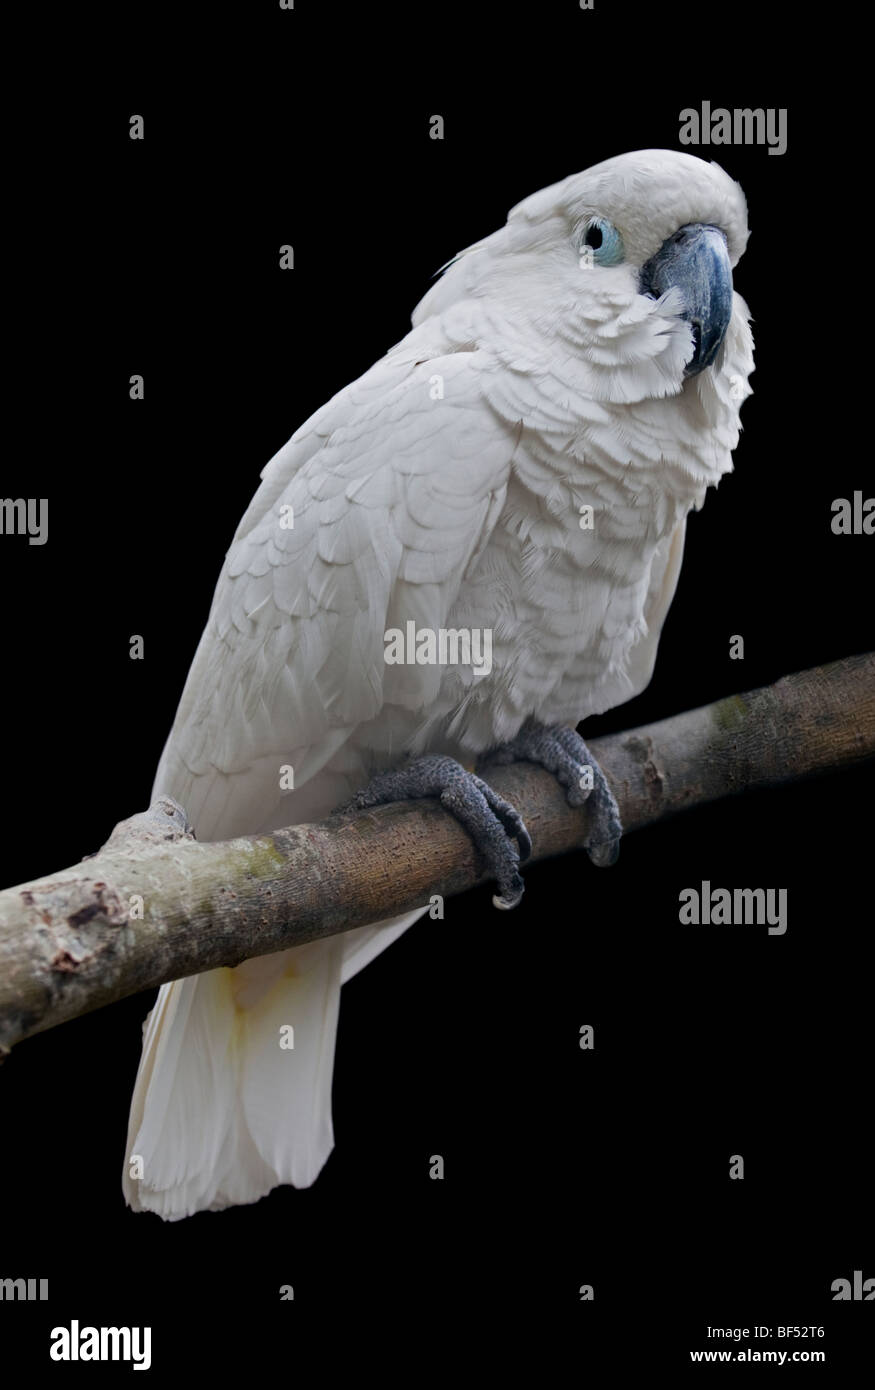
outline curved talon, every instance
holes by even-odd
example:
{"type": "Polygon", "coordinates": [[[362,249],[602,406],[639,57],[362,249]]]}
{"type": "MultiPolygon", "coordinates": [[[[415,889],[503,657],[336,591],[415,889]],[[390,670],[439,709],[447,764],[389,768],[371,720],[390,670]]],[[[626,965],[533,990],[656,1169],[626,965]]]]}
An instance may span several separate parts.
{"type": "Polygon", "coordinates": [[[520,862],[525,862],[531,854],[532,842],[522,818],[514,806],[499,795],[489,784],[473,774],[469,774],[474,782],[485,798],[490,808],[502,823],[508,835],[518,841],[520,862]]]}
{"type": "Polygon", "coordinates": [[[511,899],[498,895],[493,895],[492,900],[494,907],[503,910],[511,910],[518,906],[523,896],[522,891],[511,899]]]}

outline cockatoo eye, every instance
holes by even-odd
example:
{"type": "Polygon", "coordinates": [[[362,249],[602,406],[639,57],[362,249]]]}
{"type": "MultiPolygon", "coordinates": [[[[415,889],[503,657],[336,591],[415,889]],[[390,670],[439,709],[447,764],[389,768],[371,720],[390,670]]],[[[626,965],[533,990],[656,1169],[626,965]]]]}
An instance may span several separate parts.
{"type": "Polygon", "coordinates": [[[624,260],[624,248],[622,238],[614,225],[604,218],[594,217],[587,222],[582,239],[581,253],[584,247],[589,248],[594,262],[604,266],[615,266],[624,260]]]}

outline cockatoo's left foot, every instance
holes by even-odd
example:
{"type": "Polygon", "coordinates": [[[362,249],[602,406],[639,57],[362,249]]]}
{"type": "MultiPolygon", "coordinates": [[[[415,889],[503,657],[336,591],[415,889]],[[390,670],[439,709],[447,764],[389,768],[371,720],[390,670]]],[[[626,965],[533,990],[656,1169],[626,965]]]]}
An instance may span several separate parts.
{"type": "Polygon", "coordinates": [[[399,768],[378,774],[345,805],[337,808],[338,812],[354,809],[364,809],[398,801],[434,797],[464,826],[497,882],[501,893],[492,899],[497,907],[508,909],[517,906],[522,897],[525,886],[517,868],[531,853],[531,840],[519,813],[487,784],[449,756],[425,755],[403,764],[399,768]]]}
{"type": "Polygon", "coordinates": [[[584,845],[592,862],[599,866],[612,865],[618,857],[622,826],[618,805],[602,771],[589,752],[586,743],[574,729],[564,726],[545,726],[529,719],[514,739],[484,755],[477,765],[478,773],[487,771],[489,765],[506,764],[518,761],[529,761],[540,765],[553,774],[566,790],[569,804],[579,806],[590,800],[592,819],[592,829],[584,845]]]}

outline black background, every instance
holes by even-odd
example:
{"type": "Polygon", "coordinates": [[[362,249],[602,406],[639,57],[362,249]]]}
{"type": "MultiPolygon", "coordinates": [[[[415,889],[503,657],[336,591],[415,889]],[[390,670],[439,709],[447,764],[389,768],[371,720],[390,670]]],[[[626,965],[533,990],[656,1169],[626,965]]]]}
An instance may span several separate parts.
{"type": "MultiPolygon", "coordinates": [[[[678,146],[679,110],[698,104],[788,107],[788,153],[737,147],[690,151],[716,158],[746,189],[752,236],[735,281],[753,312],[757,367],[734,472],[690,521],[683,573],[646,694],[588,726],[589,733],[628,728],[871,646],[871,538],[831,535],[831,500],[873,490],[848,323],[843,151],[828,98],[780,48],[766,54],[754,13],[597,3],[594,14],[560,3],[515,13],[496,7],[422,9],[204,9],[189,30],[171,11],[121,12],[70,35],[78,61],[49,102],[39,80],[23,95],[9,176],[29,179],[13,218],[15,278],[25,297],[6,384],[27,443],[4,458],[2,495],[49,497],[49,544],[2,538],[5,790],[4,884],[46,874],[98,848],[117,820],[143,807],[227,547],[265,463],[310,413],[402,337],[436,267],[502,223],[510,206],[534,190],[625,149],[678,146]],[[127,138],[131,113],[145,116],[145,142],[127,138]],[[145,401],[129,401],[129,376],[145,375],[145,401]],[[295,271],[277,269],[281,244],[294,245],[295,271]],[[128,659],[133,633],[145,636],[145,661],[128,659]],[[445,140],[429,139],[429,116],[444,116],[445,140]],[[745,636],[745,661],[727,656],[734,633],[745,636]]],[[[493,912],[488,889],[449,901],[444,922],[421,921],[343,991],[334,1086],[335,1151],[313,1189],[280,1188],[258,1204],[168,1225],[125,1208],[120,1189],[128,1107],[150,993],[22,1043],[0,1071],[0,1277],[49,1277],[51,1303],[2,1307],[0,1324],[31,1366],[48,1365],[48,1329],[71,1321],[152,1326],[155,1371],[173,1354],[200,1370],[251,1364],[235,1330],[249,1328],[263,1369],[288,1369],[289,1331],[374,1311],[373,1344],[393,1341],[400,1309],[435,1321],[496,1312],[520,1341],[545,1317],[564,1330],[583,1369],[601,1345],[617,1367],[682,1367],[710,1326],[825,1325],[825,1339],[767,1346],[827,1350],[831,1370],[861,1356],[872,1308],[830,1301],[834,1278],[873,1277],[870,1099],[871,770],[714,805],[626,839],[617,868],[596,872],[582,854],[529,869],[524,904],[512,915],[493,912]],[[701,881],[788,888],[789,931],[681,927],[677,894],[701,881]],[[446,1180],[428,1179],[430,1154],[445,1155],[446,1180]],[[729,1155],[745,1156],[745,1181],[728,1180],[729,1155]],[[578,1049],[581,1024],[596,1026],[596,1050],[578,1049]]]]}

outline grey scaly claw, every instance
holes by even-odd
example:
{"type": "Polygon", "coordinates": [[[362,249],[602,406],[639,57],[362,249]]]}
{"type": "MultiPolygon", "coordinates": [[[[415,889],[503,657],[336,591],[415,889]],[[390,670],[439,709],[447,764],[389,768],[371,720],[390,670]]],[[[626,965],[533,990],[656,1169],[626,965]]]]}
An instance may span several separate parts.
{"type": "Polygon", "coordinates": [[[576,731],[566,726],[545,726],[529,719],[514,739],[490,752],[478,764],[478,770],[490,765],[529,761],[540,765],[553,774],[566,790],[568,803],[575,807],[590,802],[592,828],[584,844],[591,861],[600,868],[616,863],[623,831],[618,805],[603,772],[576,731]]]}
{"type": "Polygon", "coordinates": [[[340,810],[363,809],[392,802],[435,797],[465,828],[498,884],[500,893],[492,898],[495,906],[506,910],[517,906],[523,896],[524,884],[518,868],[531,854],[531,840],[519,813],[478,776],[468,772],[452,758],[429,754],[387,772],[378,774],[340,810]]]}

